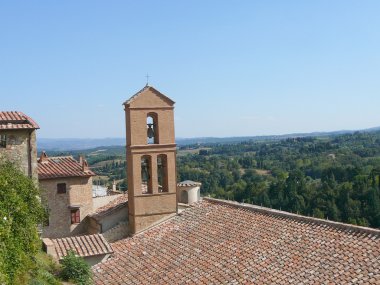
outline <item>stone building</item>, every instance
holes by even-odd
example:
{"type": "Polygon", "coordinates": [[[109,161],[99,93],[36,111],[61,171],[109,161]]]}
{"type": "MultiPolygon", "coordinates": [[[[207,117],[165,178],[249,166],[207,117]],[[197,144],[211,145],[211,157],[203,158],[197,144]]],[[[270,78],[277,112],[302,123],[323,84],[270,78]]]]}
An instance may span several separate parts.
{"type": "Polygon", "coordinates": [[[24,174],[37,180],[37,158],[36,135],[36,130],[40,128],[37,123],[31,118],[21,112],[13,111],[2,111],[0,114],[0,157],[2,156],[18,165],[24,174]]]}
{"type": "Polygon", "coordinates": [[[71,236],[85,233],[84,217],[93,212],[92,185],[92,178],[95,174],[89,168],[86,161],[82,157],[78,163],[72,156],[62,157],[48,157],[44,151],[38,161],[38,177],[41,188],[49,209],[49,223],[43,229],[43,237],[55,238],[71,236]]]}
{"type": "Polygon", "coordinates": [[[124,103],[126,122],[127,164],[129,223],[130,231],[133,235],[177,213],[176,174],[176,164],[175,166],[176,149],[174,129],[174,102],[170,99],[152,87],[147,85],[141,90],[124,103]]]}

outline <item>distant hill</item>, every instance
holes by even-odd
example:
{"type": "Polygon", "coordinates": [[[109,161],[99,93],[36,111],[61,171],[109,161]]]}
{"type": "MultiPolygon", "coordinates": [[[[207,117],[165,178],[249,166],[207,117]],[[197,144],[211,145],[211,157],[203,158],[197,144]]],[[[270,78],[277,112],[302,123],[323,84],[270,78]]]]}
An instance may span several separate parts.
{"type": "Polygon", "coordinates": [[[83,139],[75,138],[67,139],[65,138],[61,139],[57,139],[37,138],[37,146],[39,151],[46,150],[62,151],[65,150],[77,150],[90,149],[102,146],[121,146],[125,145],[125,138],[113,138],[91,139],[83,139]]]}
{"type": "MultiPolygon", "coordinates": [[[[288,138],[303,137],[325,137],[346,134],[351,134],[357,132],[371,132],[380,131],[380,127],[373,128],[362,130],[345,130],[329,132],[296,133],[280,135],[256,136],[226,137],[209,137],[187,138],[176,138],[176,143],[179,145],[202,144],[217,143],[234,143],[251,140],[252,141],[262,141],[279,140],[288,138]]],[[[53,151],[76,150],[90,149],[105,146],[125,146],[125,138],[112,138],[90,139],[82,139],[76,138],[66,139],[58,139],[38,138],[37,145],[39,151],[46,150],[53,151]]]]}

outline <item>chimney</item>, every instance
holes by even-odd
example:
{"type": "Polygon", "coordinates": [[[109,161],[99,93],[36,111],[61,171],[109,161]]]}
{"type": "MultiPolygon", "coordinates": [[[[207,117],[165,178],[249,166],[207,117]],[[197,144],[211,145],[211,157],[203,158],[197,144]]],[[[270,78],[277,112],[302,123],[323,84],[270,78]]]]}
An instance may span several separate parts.
{"type": "Polygon", "coordinates": [[[112,187],[112,191],[115,192],[117,191],[116,187],[116,183],[114,179],[112,187]]]}
{"type": "Polygon", "coordinates": [[[43,238],[42,240],[43,244],[43,248],[46,253],[51,256],[55,259],[59,259],[58,258],[55,248],[54,244],[51,239],[47,238],[43,238]]]}
{"type": "Polygon", "coordinates": [[[48,157],[45,151],[42,151],[42,152],[38,161],[38,162],[42,163],[47,161],[48,159],[48,157]]]}
{"type": "Polygon", "coordinates": [[[86,160],[84,159],[82,155],[79,157],[79,162],[82,168],[82,172],[83,170],[84,172],[89,170],[88,164],[86,160]]]}

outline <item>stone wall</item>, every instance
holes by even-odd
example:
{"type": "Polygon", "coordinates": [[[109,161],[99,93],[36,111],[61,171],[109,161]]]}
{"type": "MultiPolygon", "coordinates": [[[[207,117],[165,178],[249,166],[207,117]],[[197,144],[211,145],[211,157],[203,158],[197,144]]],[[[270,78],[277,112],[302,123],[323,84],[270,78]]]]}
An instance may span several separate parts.
{"type": "Polygon", "coordinates": [[[84,220],[87,215],[93,212],[92,191],[92,177],[75,177],[71,178],[63,178],[40,180],[40,185],[43,192],[42,196],[47,202],[49,210],[49,226],[44,227],[42,235],[44,237],[55,238],[81,234],[85,231],[84,220]],[[80,210],[80,219],[81,223],[77,224],[71,224],[71,211],[70,206],[78,206],[80,210]],[[66,183],[66,193],[62,194],[57,193],[57,183],[66,183]]]}
{"type": "Polygon", "coordinates": [[[118,223],[123,222],[127,222],[128,220],[128,206],[126,205],[122,207],[112,211],[111,213],[100,218],[98,222],[101,224],[101,229],[102,233],[103,233],[116,226],[118,223]]]}
{"type": "Polygon", "coordinates": [[[0,134],[5,134],[7,137],[7,143],[6,148],[0,148],[0,155],[13,162],[19,167],[25,175],[33,177],[37,182],[38,177],[37,170],[37,157],[36,134],[36,130],[26,129],[28,130],[4,130],[0,131],[0,134]]]}
{"type": "Polygon", "coordinates": [[[86,234],[90,235],[93,234],[100,234],[101,232],[101,224],[99,224],[97,220],[91,217],[87,217],[84,221],[85,222],[86,234]]]}
{"type": "Polygon", "coordinates": [[[128,236],[129,233],[128,224],[127,222],[119,222],[119,224],[113,228],[112,228],[107,231],[103,233],[104,238],[109,242],[114,242],[118,240],[122,239],[128,236]]]}
{"type": "Polygon", "coordinates": [[[90,216],[86,218],[85,225],[85,230],[87,234],[91,234],[104,233],[116,227],[120,224],[127,224],[129,216],[128,215],[128,205],[126,204],[121,207],[116,208],[104,215],[100,216],[90,216]]]}

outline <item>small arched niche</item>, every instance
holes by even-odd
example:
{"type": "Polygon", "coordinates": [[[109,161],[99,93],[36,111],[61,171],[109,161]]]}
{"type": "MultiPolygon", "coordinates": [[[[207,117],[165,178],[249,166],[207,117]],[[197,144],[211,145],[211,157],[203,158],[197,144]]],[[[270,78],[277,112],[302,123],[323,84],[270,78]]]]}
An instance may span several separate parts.
{"type": "Polygon", "coordinates": [[[145,155],[141,157],[141,190],[142,194],[152,194],[152,172],[151,156],[147,155],[145,155]]]}
{"type": "Polygon", "coordinates": [[[161,154],[157,156],[157,168],[158,188],[158,192],[160,193],[164,192],[168,192],[168,174],[167,159],[167,155],[163,154],[161,154]]]}
{"type": "Polygon", "coordinates": [[[159,143],[158,124],[158,117],[157,113],[148,113],[147,116],[147,144],[157,144],[159,143]]]}

